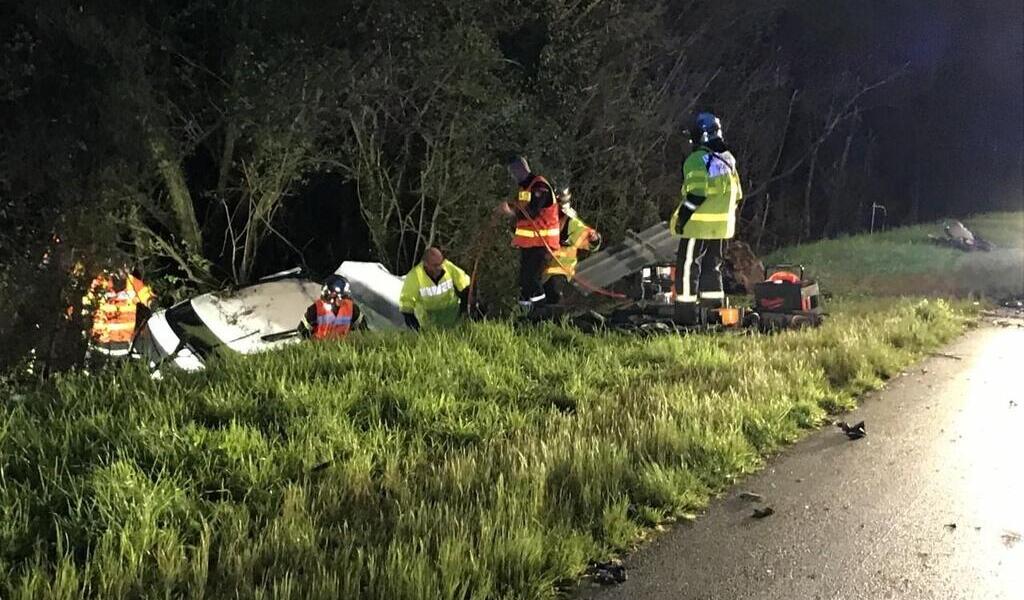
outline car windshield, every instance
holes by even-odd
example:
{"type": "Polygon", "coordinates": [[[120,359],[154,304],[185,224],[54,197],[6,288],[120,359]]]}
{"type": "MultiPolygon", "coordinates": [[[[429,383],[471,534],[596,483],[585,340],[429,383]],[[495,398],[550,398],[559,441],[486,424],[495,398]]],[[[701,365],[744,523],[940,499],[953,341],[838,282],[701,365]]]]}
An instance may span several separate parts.
{"type": "Polygon", "coordinates": [[[167,310],[167,321],[170,327],[183,343],[187,344],[195,354],[205,360],[213,353],[224,346],[223,342],[214,335],[196,313],[189,301],[167,310]]]}

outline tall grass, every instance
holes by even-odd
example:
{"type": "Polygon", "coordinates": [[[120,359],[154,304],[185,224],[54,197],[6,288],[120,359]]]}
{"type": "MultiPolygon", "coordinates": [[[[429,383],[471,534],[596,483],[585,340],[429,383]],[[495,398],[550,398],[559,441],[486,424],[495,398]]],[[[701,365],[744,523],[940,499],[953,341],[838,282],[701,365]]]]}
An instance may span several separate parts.
{"type": "Polygon", "coordinates": [[[133,365],[92,377],[66,376],[29,395],[7,398],[0,406],[0,597],[11,599],[173,597],[208,598],[551,598],[578,576],[588,562],[631,546],[644,528],[703,507],[709,497],[831,412],[853,406],[855,394],[877,386],[923,351],[952,339],[965,320],[942,301],[900,301],[879,311],[872,302],[848,303],[820,330],[772,336],[704,335],[637,338],[614,334],[588,335],[555,326],[520,328],[504,323],[475,324],[453,332],[389,336],[362,335],[343,343],[308,344],[261,356],[223,360],[198,375],[175,374],[155,382],[133,365]]]}

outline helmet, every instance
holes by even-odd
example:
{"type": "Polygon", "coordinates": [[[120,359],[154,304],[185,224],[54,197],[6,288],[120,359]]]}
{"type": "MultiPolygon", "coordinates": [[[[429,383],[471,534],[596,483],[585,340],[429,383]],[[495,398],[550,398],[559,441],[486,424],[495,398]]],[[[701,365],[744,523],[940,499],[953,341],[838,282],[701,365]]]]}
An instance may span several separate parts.
{"type": "Polygon", "coordinates": [[[555,196],[561,212],[570,218],[576,218],[577,214],[571,205],[571,201],[572,195],[569,187],[563,187],[555,196]]]}
{"type": "Polygon", "coordinates": [[[569,187],[565,187],[557,192],[557,199],[558,203],[562,205],[566,205],[570,203],[572,195],[569,187]]]}
{"type": "Polygon", "coordinates": [[[691,139],[694,143],[706,143],[712,140],[718,139],[722,139],[721,126],[720,119],[712,113],[708,112],[701,112],[697,116],[690,133],[691,139]]]}
{"type": "Polygon", "coordinates": [[[520,183],[526,180],[530,173],[530,167],[525,156],[514,156],[508,161],[507,166],[510,175],[516,183],[520,183]]]}
{"type": "Polygon", "coordinates": [[[346,278],[337,274],[329,275],[323,284],[321,296],[325,298],[331,295],[347,296],[350,292],[350,285],[346,278]]]}

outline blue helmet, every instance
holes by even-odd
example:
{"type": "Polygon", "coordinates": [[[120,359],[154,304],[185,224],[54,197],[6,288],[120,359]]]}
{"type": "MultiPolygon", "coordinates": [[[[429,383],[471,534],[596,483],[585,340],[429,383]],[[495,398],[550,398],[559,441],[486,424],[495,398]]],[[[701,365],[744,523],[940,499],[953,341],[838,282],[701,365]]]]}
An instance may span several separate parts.
{"type": "Polygon", "coordinates": [[[326,298],[331,295],[336,294],[340,296],[348,296],[350,293],[350,285],[346,278],[336,274],[332,274],[325,279],[322,290],[322,296],[326,298]]]}
{"type": "Polygon", "coordinates": [[[718,139],[722,139],[721,123],[718,117],[709,112],[701,112],[697,116],[691,131],[691,140],[695,143],[706,143],[712,140],[718,139]]]}

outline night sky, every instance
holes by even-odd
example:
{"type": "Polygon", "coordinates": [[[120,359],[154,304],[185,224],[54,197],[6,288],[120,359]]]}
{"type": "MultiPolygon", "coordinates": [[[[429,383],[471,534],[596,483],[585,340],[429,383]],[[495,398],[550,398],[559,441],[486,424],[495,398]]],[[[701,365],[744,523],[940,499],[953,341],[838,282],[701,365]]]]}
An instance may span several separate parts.
{"type": "Polygon", "coordinates": [[[892,64],[909,63],[908,85],[895,85],[880,98],[879,106],[869,117],[877,124],[884,152],[891,152],[892,160],[885,161],[885,174],[907,194],[921,193],[921,219],[1001,208],[1021,208],[1024,203],[1024,62],[1024,4],[1019,0],[990,0],[986,2],[961,2],[943,0],[936,2],[876,2],[872,42],[892,64]]]}

